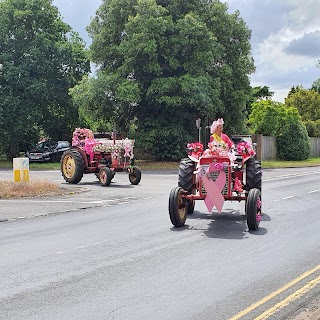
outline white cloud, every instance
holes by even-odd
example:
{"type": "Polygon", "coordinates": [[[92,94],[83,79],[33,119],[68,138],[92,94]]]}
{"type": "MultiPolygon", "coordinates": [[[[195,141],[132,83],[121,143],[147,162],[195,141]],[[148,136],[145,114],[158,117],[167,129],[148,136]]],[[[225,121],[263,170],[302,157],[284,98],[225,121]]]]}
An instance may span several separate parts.
{"type": "MultiPolygon", "coordinates": [[[[320,69],[316,68],[319,57],[303,50],[300,46],[305,45],[307,35],[320,30],[319,18],[320,0],[226,0],[229,6],[229,13],[240,10],[240,15],[252,31],[251,45],[256,67],[256,72],[251,78],[253,86],[269,86],[271,91],[275,91],[274,100],[282,101],[292,86],[301,85],[307,88],[320,76],[320,69]]],[[[102,0],[53,0],[53,4],[59,9],[63,18],[89,45],[91,41],[87,33],[86,29],[99,6],[102,4],[102,0]]]]}
{"type": "Polygon", "coordinates": [[[265,1],[255,0],[229,0],[230,7],[234,10],[238,7],[241,15],[248,25],[252,30],[252,51],[256,67],[256,72],[251,78],[253,86],[264,85],[269,86],[271,91],[275,91],[274,99],[282,102],[293,85],[302,85],[306,88],[310,88],[314,80],[320,77],[320,71],[317,67],[319,56],[313,51],[318,51],[319,46],[311,43],[311,35],[316,35],[318,30],[320,30],[319,20],[320,4],[320,0],[284,0],[280,1],[274,0],[265,1]],[[308,48],[305,47],[308,42],[308,48]]]}

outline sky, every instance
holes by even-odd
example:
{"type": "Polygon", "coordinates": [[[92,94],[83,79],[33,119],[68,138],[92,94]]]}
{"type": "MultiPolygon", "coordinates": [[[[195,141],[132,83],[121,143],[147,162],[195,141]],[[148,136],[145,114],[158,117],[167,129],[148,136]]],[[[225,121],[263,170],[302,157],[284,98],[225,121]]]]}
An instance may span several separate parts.
{"type": "MultiPolygon", "coordinates": [[[[229,7],[229,13],[233,13],[238,9],[241,17],[252,32],[251,41],[252,53],[256,69],[255,73],[250,76],[252,86],[268,86],[274,94],[273,100],[283,102],[292,86],[301,85],[308,90],[314,81],[320,77],[320,69],[317,64],[320,59],[320,21],[319,17],[320,7],[320,0],[228,0],[221,2],[226,2],[229,7]]],[[[89,47],[91,42],[86,29],[103,0],[53,0],[53,4],[58,8],[64,21],[77,31],[89,47]]]]}

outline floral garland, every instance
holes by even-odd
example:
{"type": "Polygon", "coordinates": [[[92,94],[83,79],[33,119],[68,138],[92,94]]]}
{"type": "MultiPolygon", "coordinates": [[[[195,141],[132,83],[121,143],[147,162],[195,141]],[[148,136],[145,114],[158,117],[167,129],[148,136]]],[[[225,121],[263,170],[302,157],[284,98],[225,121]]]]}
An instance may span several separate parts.
{"type": "Polygon", "coordinates": [[[213,142],[209,142],[208,145],[209,148],[205,150],[203,155],[206,156],[229,156],[228,148],[226,144],[224,142],[220,142],[212,141],[213,142]]]}
{"type": "Polygon", "coordinates": [[[104,139],[98,140],[98,141],[95,147],[94,145],[93,151],[95,152],[104,153],[111,153],[115,156],[120,156],[118,155],[123,154],[124,157],[131,156],[133,151],[134,141],[127,138],[123,140],[117,140],[116,139],[115,144],[113,140],[108,140],[104,139]]]}
{"type": "Polygon", "coordinates": [[[195,159],[199,159],[203,152],[203,144],[199,143],[201,142],[196,142],[194,143],[188,143],[187,146],[188,155],[197,158],[195,159]]]}
{"type": "Polygon", "coordinates": [[[246,157],[250,156],[254,156],[256,154],[252,147],[252,144],[249,142],[239,142],[237,146],[237,151],[239,155],[246,157]]]}

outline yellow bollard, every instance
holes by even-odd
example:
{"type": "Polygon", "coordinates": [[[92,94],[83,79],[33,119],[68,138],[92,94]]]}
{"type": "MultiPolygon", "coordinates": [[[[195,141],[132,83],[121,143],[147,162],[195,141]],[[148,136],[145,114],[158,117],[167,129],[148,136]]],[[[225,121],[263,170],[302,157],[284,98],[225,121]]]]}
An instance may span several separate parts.
{"type": "Polygon", "coordinates": [[[13,161],[13,178],[14,182],[29,182],[29,158],[24,158],[20,157],[22,158],[14,158],[13,161]]]}

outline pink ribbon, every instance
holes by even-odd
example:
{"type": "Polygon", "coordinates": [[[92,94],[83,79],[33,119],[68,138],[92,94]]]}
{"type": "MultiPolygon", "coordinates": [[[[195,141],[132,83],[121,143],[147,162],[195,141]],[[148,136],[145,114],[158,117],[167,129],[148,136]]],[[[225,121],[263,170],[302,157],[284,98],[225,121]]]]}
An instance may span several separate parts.
{"type": "Polygon", "coordinates": [[[218,209],[218,213],[221,213],[224,202],[225,201],[223,196],[222,193],[221,193],[225,185],[226,181],[226,176],[225,172],[221,170],[217,170],[217,168],[216,163],[211,163],[209,167],[207,172],[202,172],[204,171],[200,170],[200,175],[202,176],[202,180],[207,193],[207,195],[204,201],[206,205],[209,212],[211,212],[214,206],[218,209]],[[209,174],[215,171],[219,171],[219,175],[217,177],[215,181],[213,181],[209,174]]]}

